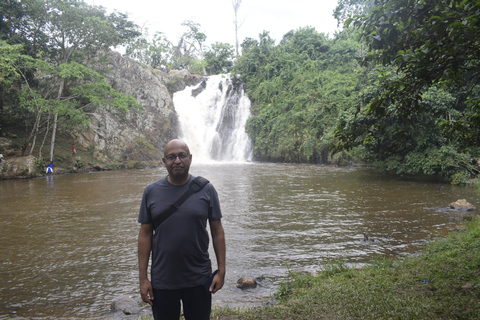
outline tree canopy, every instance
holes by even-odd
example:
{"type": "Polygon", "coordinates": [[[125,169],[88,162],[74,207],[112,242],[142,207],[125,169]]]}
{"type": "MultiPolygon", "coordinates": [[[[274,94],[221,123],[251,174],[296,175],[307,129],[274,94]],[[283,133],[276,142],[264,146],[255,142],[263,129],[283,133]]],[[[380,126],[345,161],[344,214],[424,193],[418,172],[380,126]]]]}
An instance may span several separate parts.
{"type": "Polygon", "coordinates": [[[127,112],[130,107],[139,106],[133,97],[121,94],[108,85],[101,74],[92,66],[91,59],[99,57],[98,53],[108,51],[110,47],[123,44],[131,38],[139,35],[136,25],[126,19],[126,15],[115,13],[106,16],[105,8],[87,5],[84,1],[70,0],[53,0],[43,1],[39,0],[7,1],[1,0],[1,6],[8,9],[2,18],[2,28],[9,37],[2,35],[6,40],[0,43],[2,52],[6,53],[0,61],[3,70],[0,80],[0,86],[7,99],[2,94],[2,121],[5,115],[3,111],[7,110],[13,119],[16,113],[25,119],[31,133],[24,143],[23,152],[30,145],[30,155],[34,147],[37,137],[42,130],[46,136],[50,129],[52,134],[51,140],[50,161],[53,157],[57,125],[63,124],[68,128],[75,128],[89,123],[89,118],[85,111],[85,106],[91,104],[101,108],[107,106],[127,112]],[[17,19],[14,23],[9,21],[14,15],[17,19]],[[9,99],[9,93],[18,98],[9,99]]]}
{"type": "Polygon", "coordinates": [[[259,40],[247,39],[242,43],[243,54],[232,72],[241,74],[247,85],[247,91],[253,102],[251,118],[247,121],[247,131],[255,145],[255,154],[258,159],[276,161],[327,162],[328,152],[328,145],[332,137],[332,132],[339,110],[353,103],[358,80],[356,72],[350,72],[358,66],[355,59],[357,46],[352,34],[346,32],[334,40],[326,38],[324,34],[316,32],[314,28],[301,28],[286,34],[276,47],[268,32],[260,33],[259,40]]]}
{"type": "Polygon", "coordinates": [[[364,56],[362,62],[367,71],[369,80],[359,99],[356,110],[352,110],[341,118],[335,135],[339,140],[337,149],[349,149],[361,145],[369,157],[382,162],[384,166],[397,172],[437,174],[443,175],[449,180],[461,183],[478,172],[478,167],[468,159],[479,155],[480,119],[479,79],[480,43],[478,36],[480,29],[480,1],[422,1],[380,0],[375,2],[376,6],[367,14],[350,17],[346,22],[346,26],[352,25],[359,30],[360,41],[365,42],[369,50],[364,56]]]}
{"type": "Polygon", "coordinates": [[[422,95],[428,88],[438,85],[452,88],[462,94],[457,94],[457,112],[441,123],[446,133],[465,147],[478,144],[480,135],[480,99],[479,95],[480,63],[480,1],[440,0],[423,1],[415,0],[403,1],[397,0],[391,1],[379,0],[369,14],[348,19],[347,24],[352,23],[359,28],[361,37],[371,50],[364,60],[365,65],[371,62],[384,65],[394,65],[401,76],[392,81],[382,83],[384,89],[381,94],[370,102],[369,110],[378,115],[384,114],[386,106],[395,104],[400,115],[406,118],[422,110],[422,95]]]}

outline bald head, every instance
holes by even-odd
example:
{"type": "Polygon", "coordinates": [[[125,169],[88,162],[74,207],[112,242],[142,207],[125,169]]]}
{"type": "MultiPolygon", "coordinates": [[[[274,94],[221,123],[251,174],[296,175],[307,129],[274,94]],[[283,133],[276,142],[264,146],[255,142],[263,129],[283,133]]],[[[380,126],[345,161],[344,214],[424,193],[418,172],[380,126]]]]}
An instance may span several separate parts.
{"type": "Polygon", "coordinates": [[[174,139],[170,141],[164,146],[164,157],[169,154],[171,150],[176,149],[180,149],[184,150],[185,153],[190,154],[190,152],[188,146],[184,141],[178,139],[174,139]]]}
{"type": "Polygon", "coordinates": [[[174,139],[167,143],[164,148],[164,154],[163,161],[169,174],[168,176],[168,180],[171,184],[176,185],[182,185],[188,182],[190,176],[189,174],[189,170],[192,159],[192,156],[186,143],[182,140],[174,139]]]}

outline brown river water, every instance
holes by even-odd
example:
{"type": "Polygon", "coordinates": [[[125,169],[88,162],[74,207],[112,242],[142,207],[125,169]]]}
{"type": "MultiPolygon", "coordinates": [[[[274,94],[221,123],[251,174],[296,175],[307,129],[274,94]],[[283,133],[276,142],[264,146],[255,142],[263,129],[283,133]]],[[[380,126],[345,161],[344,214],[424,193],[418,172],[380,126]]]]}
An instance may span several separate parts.
{"type": "MultiPolygon", "coordinates": [[[[419,179],[409,180],[383,175],[372,169],[290,164],[257,163],[237,164],[194,164],[190,167],[192,174],[205,176],[213,183],[219,193],[227,242],[227,273],[225,287],[212,298],[215,305],[237,307],[262,305],[269,301],[290,270],[310,272],[321,269],[330,259],[344,259],[350,266],[362,266],[378,255],[401,257],[416,251],[435,236],[444,235],[456,228],[463,228],[462,223],[451,218],[453,213],[433,209],[448,207],[449,203],[464,198],[476,206],[480,206],[480,193],[473,188],[459,187],[419,179]],[[235,288],[236,280],[243,276],[259,278],[259,287],[245,291],[235,288]],[[364,242],[364,233],[377,241],[364,242]]],[[[144,186],[166,175],[164,167],[155,169],[103,172],[52,176],[26,180],[0,180],[0,319],[18,318],[53,319],[68,318],[129,319],[110,311],[111,303],[123,297],[139,299],[136,242],[139,226],[136,220],[144,186]]]]}

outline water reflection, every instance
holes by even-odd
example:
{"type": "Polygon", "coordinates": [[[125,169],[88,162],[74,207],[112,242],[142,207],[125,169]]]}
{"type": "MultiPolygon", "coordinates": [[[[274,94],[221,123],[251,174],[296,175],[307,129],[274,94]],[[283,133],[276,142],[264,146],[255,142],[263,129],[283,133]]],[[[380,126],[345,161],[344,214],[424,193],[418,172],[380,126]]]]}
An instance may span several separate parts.
{"type": "MultiPolygon", "coordinates": [[[[320,268],[328,259],[341,258],[352,264],[368,263],[375,254],[403,255],[416,249],[432,236],[443,234],[456,227],[457,222],[450,221],[447,214],[433,211],[432,207],[443,207],[460,198],[466,198],[475,205],[479,204],[479,194],[472,189],[419,181],[407,181],[380,175],[372,170],[284,164],[194,164],[191,173],[207,177],[218,189],[224,216],[223,220],[227,239],[227,276],[225,288],[214,297],[214,304],[235,306],[258,305],[267,300],[289,269],[312,270],[320,268]],[[241,291],[234,286],[240,276],[263,277],[259,287],[252,291],[241,291]],[[378,241],[364,242],[364,233],[378,241]]],[[[43,177],[38,179],[0,181],[0,284],[0,318],[20,317],[79,318],[105,318],[114,316],[109,311],[111,302],[123,296],[138,297],[136,246],[138,227],[136,220],[141,195],[145,185],[165,175],[166,171],[161,169],[123,171],[43,177]]]]}

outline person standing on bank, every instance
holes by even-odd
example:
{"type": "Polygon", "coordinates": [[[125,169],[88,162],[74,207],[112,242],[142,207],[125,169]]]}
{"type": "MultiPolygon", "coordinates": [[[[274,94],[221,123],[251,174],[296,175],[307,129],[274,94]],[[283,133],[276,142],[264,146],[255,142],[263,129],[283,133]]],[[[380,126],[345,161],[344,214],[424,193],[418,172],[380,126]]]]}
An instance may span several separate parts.
{"type": "Polygon", "coordinates": [[[217,192],[212,184],[208,183],[199,191],[194,193],[155,229],[158,217],[176,202],[189,188],[194,178],[189,172],[192,156],[186,143],[180,140],[172,140],[165,145],[163,161],[168,172],[167,176],[147,186],[143,194],[138,220],[141,225],[138,240],[138,251],[140,292],[143,301],[151,304],[154,320],[163,319],[179,320],[182,300],[185,320],[206,320],[210,318],[211,308],[211,294],[223,288],[226,269],[226,249],[224,231],[221,221],[222,216],[217,192]],[[209,238],[207,230],[207,221],[209,222],[218,268],[217,274],[212,274],[211,262],[208,254],[209,238]],[[148,279],[147,271],[151,252],[152,257],[151,280],[148,279]]]}

